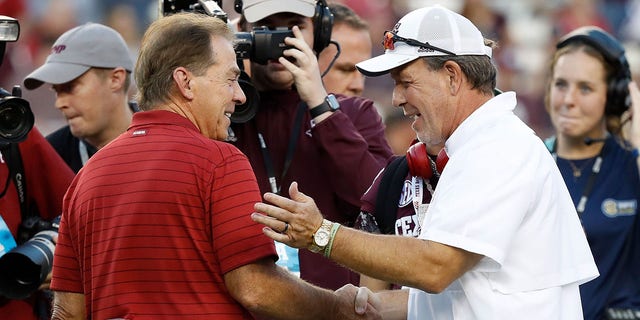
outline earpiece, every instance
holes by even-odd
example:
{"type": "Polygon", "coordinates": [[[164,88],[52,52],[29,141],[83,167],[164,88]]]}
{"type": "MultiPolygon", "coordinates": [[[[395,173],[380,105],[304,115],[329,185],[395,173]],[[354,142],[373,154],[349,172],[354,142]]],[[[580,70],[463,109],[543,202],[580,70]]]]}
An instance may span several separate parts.
{"type": "Polygon", "coordinates": [[[406,156],[409,169],[410,175],[421,177],[426,180],[430,179],[435,173],[435,177],[439,178],[441,173],[448,162],[448,157],[444,149],[439,152],[435,162],[430,158],[427,152],[425,143],[420,142],[415,142],[408,150],[406,156]]]}
{"type": "Polygon", "coordinates": [[[556,46],[557,50],[572,43],[581,42],[591,46],[601,53],[608,62],[612,64],[616,71],[614,73],[611,78],[607,88],[607,97],[606,101],[605,114],[610,115],[620,115],[630,107],[630,99],[628,89],[628,84],[631,80],[631,74],[629,64],[626,58],[624,46],[611,35],[605,31],[597,27],[591,26],[587,26],[576,29],[560,39],[556,46]]]}
{"type": "Polygon", "coordinates": [[[314,43],[313,50],[318,54],[326,47],[330,44],[333,22],[334,17],[329,8],[325,0],[318,0],[316,4],[316,8],[315,13],[313,18],[314,30],[314,43]]]}

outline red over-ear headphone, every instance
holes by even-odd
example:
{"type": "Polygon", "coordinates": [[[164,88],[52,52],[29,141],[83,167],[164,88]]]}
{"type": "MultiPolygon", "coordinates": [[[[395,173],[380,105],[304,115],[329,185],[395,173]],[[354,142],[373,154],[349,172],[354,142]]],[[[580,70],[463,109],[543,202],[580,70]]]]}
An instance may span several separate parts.
{"type": "Polygon", "coordinates": [[[426,180],[430,179],[435,173],[435,177],[438,178],[443,170],[449,158],[444,149],[440,150],[435,161],[435,163],[428,155],[425,144],[421,142],[415,142],[407,151],[406,157],[410,173],[413,176],[421,177],[426,180]]]}

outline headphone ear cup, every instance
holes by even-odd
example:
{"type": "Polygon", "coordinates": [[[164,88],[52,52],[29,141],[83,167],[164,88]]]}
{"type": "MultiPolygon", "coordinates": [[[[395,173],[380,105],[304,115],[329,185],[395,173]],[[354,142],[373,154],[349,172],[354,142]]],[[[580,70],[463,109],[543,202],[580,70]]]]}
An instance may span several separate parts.
{"type": "Polygon", "coordinates": [[[421,177],[426,180],[430,179],[433,174],[425,143],[418,142],[410,146],[410,147],[407,151],[406,157],[410,173],[412,176],[421,177]]]}
{"type": "Polygon", "coordinates": [[[629,91],[628,86],[630,79],[626,77],[617,77],[612,80],[608,86],[607,99],[605,109],[605,113],[608,115],[617,115],[619,116],[630,107],[631,103],[629,91]]]}
{"type": "Polygon", "coordinates": [[[318,54],[326,47],[328,46],[331,40],[331,35],[333,23],[333,15],[329,8],[324,0],[319,0],[316,5],[315,13],[313,18],[314,32],[314,41],[313,50],[318,54]]]}
{"type": "Polygon", "coordinates": [[[438,173],[442,173],[449,159],[447,154],[444,148],[438,153],[438,155],[435,162],[436,162],[436,169],[438,173]]]}

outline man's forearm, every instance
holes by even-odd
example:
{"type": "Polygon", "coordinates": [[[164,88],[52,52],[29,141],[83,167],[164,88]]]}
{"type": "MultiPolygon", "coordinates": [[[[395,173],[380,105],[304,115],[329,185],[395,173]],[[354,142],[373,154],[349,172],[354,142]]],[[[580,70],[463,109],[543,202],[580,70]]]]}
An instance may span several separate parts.
{"type": "Polygon", "coordinates": [[[53,307],[52,320],[82,320],[86,319],[85,298],[84,294],[67,292],[56,291],[54,294],[54,303],[53,307]]]}

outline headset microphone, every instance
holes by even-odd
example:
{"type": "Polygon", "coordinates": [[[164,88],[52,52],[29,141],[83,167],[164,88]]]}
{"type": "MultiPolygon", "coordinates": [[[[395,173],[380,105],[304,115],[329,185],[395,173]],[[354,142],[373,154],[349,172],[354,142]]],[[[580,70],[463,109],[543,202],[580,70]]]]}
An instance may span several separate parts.
{"type": "Polygon", "coordinates": [[[587,137],[587,138],[584,139],[584,142],[586,145],[590,145],[594,143],[598,143],[605,142],[606,140],[606,138],[601,138],[595,139],[587,137]]]}

